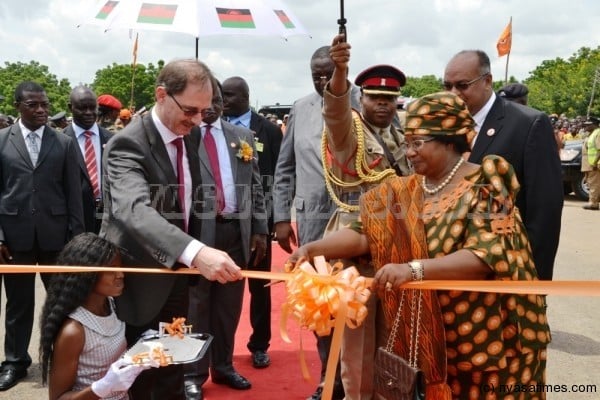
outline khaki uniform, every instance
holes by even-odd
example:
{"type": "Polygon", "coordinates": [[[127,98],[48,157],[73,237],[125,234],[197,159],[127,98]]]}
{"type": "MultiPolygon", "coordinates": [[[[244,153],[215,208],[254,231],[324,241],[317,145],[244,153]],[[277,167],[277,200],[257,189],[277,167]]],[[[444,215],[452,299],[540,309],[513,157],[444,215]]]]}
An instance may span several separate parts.
{"type": "MultiPolygon", "coordinates": [[[[372,295],[367,304],[368,316],[360,327],[353,329],[345,329],[343,339],[341,354],[341,374],[347,400],[371,399],[373,392],[373,376],[375,351],[377,347],[376,338],[376,297],[372,295]]],[[[354,182],[362,179],[355,174],[355,160],[358,141],[354,118],[359,114],[350,107],[350,91],[339,97],[334,96],[326,89],[324,93],[324,108],[323,112],[326,128],[323,134],[327,136],[328,147],[332,160],[330,167],[332,174],[347,183],[354,182]]],[[[369,124],[361,118],[361,124],[364,135],[364,158],[369,168],[377,172],[383,171],[392,167],[381,144],[375,135],[379,134],[391,153],[402,175],[408,175],[412,170],[407,161],[404,148],[404,134],[392,125],[384,129],[377,128],[369,124]]],[[[334,187],[335,194],[344,203],[356,206],[360,195],[379,184],[384,179],[374,182],[367,182],[351,187],[334,187]]],[[[359,211],[349,211],[338,207],[329,221],[324,235],[349,226],[359,218],[359,211]]],[[[370,262],[360,262],[344,260],[345,265],[355,265],[363,276],[374,276],[374,269],[370,262]]]]}
{"type": "Polygon", "coordinates": [[[586,177],[586,181],[588,185],[590,194],[589,201],[590,205],[594,207],[598,207],[600,203],[600,167],[599,163],[600,153],[600,128],[596,128],[583,142],[582,151],[582,162],[581,171],[585,173],[586,177]],[[595,159],[590,162],[588,154],[592,152],[596,153],[595,159]]]}

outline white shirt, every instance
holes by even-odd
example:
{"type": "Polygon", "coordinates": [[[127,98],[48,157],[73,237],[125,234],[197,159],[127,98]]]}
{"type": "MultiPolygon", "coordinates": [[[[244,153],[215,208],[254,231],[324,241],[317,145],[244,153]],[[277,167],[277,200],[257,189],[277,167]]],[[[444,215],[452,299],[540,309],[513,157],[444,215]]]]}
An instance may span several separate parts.
{"type": "Polygon", "coordinates": [[[99,133],[99,129],[96,123],[89,129],[84,129],[80,127],[73,121],[72,125],[78,144],[84,159],[87,162],[85,158],[85,142],[86,138],[84,134],[87,130],[93,133],[90,137],[94,150],[96,159],[97,171],[100,171],[97,175],[98,182],[99,188],[102,188],[102,184],[101,161],[101,142],[99,133]]]}
{"type": "Polygon", "coordinates": [[[34,131],[29,130],[28,128],[24,126],[21,120],[19,118],[18,123],[24,138],[28,150],[30,151],[29,146],[29,141],[27,137],[28,137],[29,133],[34,132],[36,133],[39,139],[38,142],[38,150],[41,151],[41,146],[43,134],[45,127],[45,125],[43,125],[34,131]]]}
{"type": "MultiPolygon", "coordinates": [[[[215,140],[219,162],[220,175],[224,193],[225,205],[223,213],[227,214],[237,212],[237,202],[235,188],[236,190],[232,169],[228,146],[223,130],[220,117],[211,124],[211,134],[215,140]]],[[[206,132],[206,123],[201,122],[202,140],[206,132]]]]}
{"type": "MultiPolygon", "coordinates": [[[[171,142],[176,139],[182,137],[169,130],[160,120],[153,106],[151,113],[153,121],[165,145],[175,174],[177,177],[177,146],[171,142]]],[[[185,216],[187,221],[189,221],[192,199],[192,183],[187,152],[184,150],[182,162],[184,171],[185,201],[185,216]]],[[[190,267],[195,256],[205,245],[200,241],[193,239],[186,247],[178,259],[179,262],[190,267]]]]}
{"type": "Polygon", "coordinates": [[[474,146],[480,130],[486,118],[494,103],[496,98],[496,94],[492,91],[492,94],[484,106],[472,117],[475,122],[475,130],[477,134],[473,139],[471,143],[471,150],[474,146]]]}

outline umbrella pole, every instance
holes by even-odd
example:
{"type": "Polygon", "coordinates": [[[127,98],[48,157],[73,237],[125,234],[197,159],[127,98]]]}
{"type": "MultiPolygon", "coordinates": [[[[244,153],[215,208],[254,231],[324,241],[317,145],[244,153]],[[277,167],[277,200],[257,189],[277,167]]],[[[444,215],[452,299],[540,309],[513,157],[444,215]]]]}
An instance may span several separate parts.
{"type": "Polygon", "coordinates": [[[198,59],[198,49],[199,39],[197,36],[195,39],[195,55],[197,61],[198,59]]]}
{"type": "Polygon", "coordinates": [[[339,26],[339,34],[344,34],[345,38],[345,40],[347,40],[347,36],[346,27],[345,25],[347,21],[345,17],[344,16],[344,0],[340,0],[340,17],[337,21],[337,22],[339,26]]]}

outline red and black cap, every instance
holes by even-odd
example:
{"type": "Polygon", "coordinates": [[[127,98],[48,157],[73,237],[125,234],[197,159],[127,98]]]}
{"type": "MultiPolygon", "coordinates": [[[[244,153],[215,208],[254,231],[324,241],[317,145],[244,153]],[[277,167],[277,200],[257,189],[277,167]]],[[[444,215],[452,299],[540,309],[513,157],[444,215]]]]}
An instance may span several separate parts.
{"type": "Polygon", "coordinates": [[[398,96],[401,94],[400,88],[406,84],[406,78],[403,72],[396,68],[390,65],[375,65],[364,70],[355,78],[355,84],[359,86],[364,94],[380,94],[398,96]]]}

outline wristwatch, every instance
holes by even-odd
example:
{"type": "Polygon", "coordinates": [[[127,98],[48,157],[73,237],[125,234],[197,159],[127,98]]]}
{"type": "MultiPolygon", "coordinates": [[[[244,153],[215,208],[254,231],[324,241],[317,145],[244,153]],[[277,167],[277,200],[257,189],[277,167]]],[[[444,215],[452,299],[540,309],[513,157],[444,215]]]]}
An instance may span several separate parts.
{"type": "Polygon", "coordinates": [[[412,280],[415,281],[422,281],[424,278],[424,265],[422,261],[418,260],[413,260],[409,262],[408,263],[408,264],[411,270],[412,280]]]}

